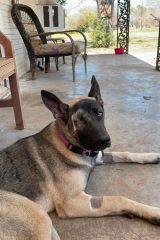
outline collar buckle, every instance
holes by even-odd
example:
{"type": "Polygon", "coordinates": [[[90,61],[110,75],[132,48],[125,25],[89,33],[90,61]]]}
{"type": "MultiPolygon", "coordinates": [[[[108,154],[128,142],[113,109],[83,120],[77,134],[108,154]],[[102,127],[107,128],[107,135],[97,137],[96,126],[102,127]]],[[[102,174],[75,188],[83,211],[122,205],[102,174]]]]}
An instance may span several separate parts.
{"type": "Polygon", "coordinates": [[[83,150],[83,153],[81,154],[88,156],[90,156],[91,151],[87,150],[83,150]]]}

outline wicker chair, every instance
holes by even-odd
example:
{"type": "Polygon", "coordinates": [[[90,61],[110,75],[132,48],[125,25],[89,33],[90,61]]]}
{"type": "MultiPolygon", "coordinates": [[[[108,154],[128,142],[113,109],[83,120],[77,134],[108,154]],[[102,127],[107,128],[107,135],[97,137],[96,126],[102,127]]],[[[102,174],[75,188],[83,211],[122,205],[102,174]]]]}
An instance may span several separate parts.
{"type": "Polygon", "coordinates": [[[57,66],[58,64],[58,58],[62,56],[72,56],[72,63],[73,81],[75,81],[75,68],[76,60],[79,55],[83,55],[82,56],[84,60],[85,71],[86,73],[86,64],[87,56],[86,52],[87,40],[85,36],[81,31],[75,30],[62,31],[50,32],[44,32],[41,24],[37,16],[33,10],[28,6],[21,4],[13,4],[11,11],[11,15],[14,22],[17,27],[27,49],[30,62],[30,66],[32,75],[32,79],[35,79],[36,62],[36,58],[45,58],[45,72],[48,72],[49,67],[50,57],[55,57],[57,66]],[[69,42],[57,43],[46,40],[50,37],[50,39],[57,34],[63,34],[69,38],[69,42]],[[75,32],[76,32],[82,36],[83,41],[74,41],[73,36],[75,32]]]}

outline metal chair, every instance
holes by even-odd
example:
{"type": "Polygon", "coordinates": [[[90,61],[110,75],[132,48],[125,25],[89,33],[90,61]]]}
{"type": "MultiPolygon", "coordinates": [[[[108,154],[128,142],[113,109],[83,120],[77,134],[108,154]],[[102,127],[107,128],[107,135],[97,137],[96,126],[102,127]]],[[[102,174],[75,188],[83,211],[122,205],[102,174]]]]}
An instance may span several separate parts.
{"type": "MultiPolygon", "coordinates": [[[[86,52],[87,40],[85,36],[82,32],[77,30],[73,30],[50,32],[45,32],[37,16],[33,10],[28,6],[21,4],[14,4],[11,9],[11,15],[14,22],[17,27],[27,49],[30,62],[30,67],[32,75],[32,79],[35,79],[36,61],[37,58],[45,58],[45,72],[48,72],[50,63],[50,57],[54,57],[57,59],[62,56],[72,56],[72,63],[73,81],[75,81],[75,68],[76,60],[79,55],[82,55],[84,61],[85,73],[87,68],[86,66],[87,54],[86,52]],[[69,42],[56,43],[52,41],[48,43],[47,38],[53,38],[57,34],[62,34],[68,37],[69,42]],[[76,41],[72,38],[75,32],[81,35],[84,41],[76,41]]],[[[58,70],[58,61],[56,61],[57,68],[58,70]]]]}

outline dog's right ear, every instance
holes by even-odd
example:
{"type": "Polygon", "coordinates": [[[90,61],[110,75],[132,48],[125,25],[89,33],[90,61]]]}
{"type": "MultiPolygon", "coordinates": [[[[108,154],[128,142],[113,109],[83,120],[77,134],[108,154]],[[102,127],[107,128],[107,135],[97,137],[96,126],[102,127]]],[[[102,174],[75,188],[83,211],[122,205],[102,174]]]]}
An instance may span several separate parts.
{"type": "Polygon", "coordinates": [[[103,101],[101,97],[101,94],[99,85],[94,75],[93,74],[91,81],[91,88],[89,92],[88,97],[93,97],[103,105],[103,101]]]}
{"type": "Polygon", "coordinates": [[[47,91],[43,90],[41,92],[41,96],[44,103],[47,108],[52,112],[55,119],[60,118],[64,120],[67,120],[69,115],[69,106],[61,101],[60,99],[53,94],[47,91]]]}

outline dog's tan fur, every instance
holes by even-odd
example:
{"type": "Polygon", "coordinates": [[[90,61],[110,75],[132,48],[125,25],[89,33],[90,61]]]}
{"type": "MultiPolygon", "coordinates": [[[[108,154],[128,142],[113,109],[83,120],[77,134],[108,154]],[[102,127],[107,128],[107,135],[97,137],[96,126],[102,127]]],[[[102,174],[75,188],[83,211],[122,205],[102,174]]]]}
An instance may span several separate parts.
{"type": "MultiPolygon", "coordinates": [[[[120,215],[133,215],[147,220],[152,223],[160,225],[160,209],[142,204],[131,200],[121,196],[107,196],[97,197],[86,194],[85,190],[90,172],[96,164],[96,157],[92,157],[75,153],[69,150],[61,140],[59,136],[62,131],[71,142],[81,146],[81,142],[76,142],[76,138],[74,139],[73,134],[69,132],[69,127],[59,118],[48,126],[39,133],[19,141],[8,148],[3,150],[0,154],[1,187],[0,194],[0,240],[59,240],[60,238],[53,227],[50,219],[46,212],[56,211],[59,217],[63,218],[84,217],[92,217],[120,215]]],[[[154,163],[159,161],[160,155],[152,153],[148,154],[120,153],[106,153],[102,158],[101,163],[114,162],[123,162],[154,163]]],[[[71,107],[82,102],[82,98],[71,103],[70,106],[71,107]]],[[[89,99],[94,102],[102,100],[97,97],[98,100],[86,97],[86,102],[89,99]]],[[[83,115],[82,108],[78,115],[75,115],[78,122],[79,120],[79,115],[83,115]]],[[[73,133],[77,127],[76,122],[73,124],[73,133]]],[[[71,121],[75,121],[73,116],[72,114],[71,121]]]]}
{"type": "Polygon", "coordinates": [[[51,236],[54,231],[52,225],[52,223],[50,219],[41,206],[26,198],[22,196],[13,193],[9,193],[4,191],[0,191],[0,239],[5,240],[12,240],[19,239],[24,240],[22,239],[41,240],[45,240],[43,239],[51,240],[51,236]]]}

